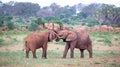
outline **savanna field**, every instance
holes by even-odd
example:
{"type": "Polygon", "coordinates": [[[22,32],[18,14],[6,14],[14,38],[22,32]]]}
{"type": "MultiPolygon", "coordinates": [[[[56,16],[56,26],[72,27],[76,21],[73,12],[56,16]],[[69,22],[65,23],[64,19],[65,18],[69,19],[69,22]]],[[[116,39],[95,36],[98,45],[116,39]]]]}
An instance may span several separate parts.
{"type": "MultiPolygon", "coordinates": [[[[30,52],[30,56],[27,60],[27,58],[25,58],[25,48],[24,44],[25,38],[30,32],[31,31],[25,32],[18,32],[6,31],[4,32],[0,32],[0,67],[120,67],[120,32],[93,32],[89,33],[90,36],[92,40],[93,48],[93,58],[89,58],[88,52],[85,49],[85,56],[84,58],[80,58],[80,53],[78,49],[75,49],[74,54],[75,55],[74,59],[71,59],[70,57],[70,53],[67,54],[67,58],[65,59],[62,58],[63,53],[65,45],[65,43],[61,41],[59,42],[55,42],[55,41],[48,43],[48,46],[47,59],[41,59],[42,51],[41,49],[37,50],[37,59],[33,59],[32,56],[32,52],[30,52]]],[[[40,31],[39,33],[41,33],[40,31]]]]}
{"type": "MultiPolygon", "coordinates": [[[[102,4],[102,1],[95,3],[84,4],[81,0],[67,0],[65,2],[61,0],[59,1],[62,5],[59,4],[52,0],[46,1],[45,0],[39,2],[36,2],[40,0],[36,0],[33,4],[32,0],[21,2],[16,0],[12,0],[12,1],[8,0],[4,2],[6,0],[0,0],[0,67],[120,67],[120,6],[115,5],[117,4],[111,4],[114,3],[120,3],[116,1],[114,2],[108,0],[109,3],[103,3],[107,1],[107,0],[103,2],[102,4]],[[47,43],[46,42],[42,40],[46,40],[51,41],[52,38],[57,37],[61,37],[63,36],[59,35],[61,30],[70,30],[66,32],[67,34],[74,33],[78,32],[77,36],[70,37],[70,38],[74,39],[74,37],[80,41],[76,43],[80,45],[77,46],[81,46],[80,44],[86,43],[90,43],[89,39],[86,33],[86,30],[88,33],[92,41],[93,57],[94,58],[89,58],[89,54],[87,50],[84,51],[84,58],[80,58],[80,51],[77,49],[74,50],[74,57],[72,60],[70,57],[70,49],[68,52],[66,59],[62,58],[65,47],[65,43],[61,40],[58,42],[54,41],[48,43],[47,55],[47,59],[42,59],[42,50],[41,48],[37,50],[36,55],[37,53],[37,59],[33,59],[33,55],[31,51],[29,57],[30,58],[25,58],[26,53],[25,46],[25,40],[27,40],[26,43],[29,44],[35,40],[33,39],[37,40],[33,43],[38,44],[39,44],[40,47],[41,42],[47,43]],[[26,38],[28,34],[34,31],[41,34],[43,32],[48,29],[49,30],[54,30],[54,35],[49,33],[52,33],[48,31],[48,33],[43,37],[37,38],[39,37],[31,38],[35,36],[35,35],[32,36],[27,39],[26,38]],[[76,1],[76,3],[72,5],[67,5],[67,4],[74,3],[74,1],[76,1]],[[44,1],[44,5],[40,4],[38,3],[43,3],[43,2],[44,1]],[[47,5],[45,7],[45,4],[48,4],[49,3],[48,7],[47,5]],[[67,3],[66,5],[62,6],[65,3],[67,3]],[[54,37],[51,38],[50,34],[54,37]],[[76,32],[71,32],[74,30],[76,32]],[[47,35],[48,34],[49,37],[46,37],[47,35]],[[82,36],[84,37],[79,37],[82,36]]],[[[63,37],[63,38],[65,42],[65,37],[66,39],[68,35],[63,37]]],[[[73,43],[70,41],[70,44],[71,42],[73,47],[73,43]]],[[[83,49],[85,48],[81,48],[81,52],[83,49]]],[[[72,55],[72,49],[71,51],[71,57],[72,55]]],[[[45,54],[46,53],[44,53],[43,58],[45,54]]],[[[92,1],[93,3],[93,0],[89,0],[92,1]]],[[[34,48],[34,44],[33,47],[31,48],[34,48]]],[[[45,35],[40,35],[43,36],[45,35]]],[[[91,44],[90,46],[91,49],[91,44]]],[[[29,47],[28,50],[29,52],[29,47]]]]}

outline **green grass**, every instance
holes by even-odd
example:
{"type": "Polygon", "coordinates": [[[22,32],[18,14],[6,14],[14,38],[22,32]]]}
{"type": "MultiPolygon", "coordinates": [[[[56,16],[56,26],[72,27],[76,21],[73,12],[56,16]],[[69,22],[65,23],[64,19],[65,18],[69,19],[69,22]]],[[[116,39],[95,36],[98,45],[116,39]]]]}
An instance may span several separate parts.
{"type": "Polygon", "coordinates": [[[118,52],[112,52],[114,53],[108,52],[110,53],[106,52],[102,52],[96,51],[94,53],[94,58],[90,59],[89,57],[88,59],[88,54],[89,53],[85,52],[85,58],[83,59],[79,57],[79,52],[75,52],[75,57],[74,59],[70,59],[70,54],[69,52],[66,59],[63,59],[61,58],[63,53],[62,52],[48,51],[47,55],[48,59],[42,59],[41,56],[41,51],[39,52],[37,52],[37,57],[38,57],[37,59],[33,59],[32,57],[32,53],[30,53],[30,58],[26,59],[24,55],[25,55],[25,52],[23,51],[19,51],[17,52],[0,52],[0,60],[3,62],[0,62],[0,66],[7,66],[11,67],[17,65],[18,67],[25,66],[25,67],[27,66],[32,67],[38,64],[40,66],[44,66],[45,64],[45,67],[47,67],[47,65],[54,66],[54,65],[59,66],[60,63],[60,65],[67,66],[72,66],[73,64],[73,67],[76,66],[80,66],[78,65],[85,66],[92,65],[89,67],[93,67],[91,66],[102,64],[104,66],[106,65],[111,66],[118,65],[116,66],[120,65],[120,63],[116,62],[117,63],[111,62],[109,62],[109,61],[105,63],[104,62],[105,60],[100,61],[95,59],[97,59],[97,57],[102,57],[102,59],[108,57],[119,57],[120,55],[120,53],[118,52]],[[59,65],[57,65],[55,64],[57,64],[59,65]]]}
{"type": "MultiPolygon", "coordinates": [[[[102,33],[98,32],[93,32],[95,33],[89,33],[91,38],[92,38],[93,44],[103,44],[111,46],[114,45],[114,44],[112,41],[116,41],[118,43],[114,43],[116,44],[118,44],[116,45],[120,44],[119,40],[120,42],[120,35],[119,37],[120,33],[118,32],[100,32],[102,33]]],[[[7,44],[7,45],[12,44],[16,42],[18,42],[18,43],[22,41],[24,41],[25,37],[30,33],[30,31],[24,32],[17,32],[7,31],[5,32],[0,32],[0,46],[2,46],[3,44],[3,46],[7,44]],[[21,39],[23,40],[19,40],[19,37],[23,38],[21,39]]],[[[58,42],[60,43],[59,44],[65,45],[63,44],[65,44],[62,40],[58,42]]]]}
{"type": "Polygon", "coordinates": [[[49,42],[49,43],[62,45],[67,45],[65,44],[67,43],[63,42],[62,38],[61,40],[57,42],[54,40],[53,42],[49,42]]]}
{"type": "MultiPolygon", "coordinates": [[[[57,48],[55,52],[55,50],[49,50],[47,53],[47,58],[49,59],[42,59],[41,57],[42,51],[37,51],[37,57],[38,57],[37,59],[33,59],[32,57],[32,53],[30,51],[30,58],[28,59],[25,58],[25,51],[23,50],[13,52],[15,51],[12,51],[0,52],[0,67],[17,67],[15,66],[20,67],[120,67],[120,58],[119,60],[120,56],[120,52],[118,51],[109,50],[103,51],[104,50],[93,49],[93,57],[92,59],[88,58],[88,54],[89,55],[87,51],[85,49],[85,58],[80,58],[80,55],[79,50],[75,50],[75,58],[73,59],[70,58],[70,52],[68,52],[67,57],[66,59],[62,59],[61,56],[62,58],[63,52],[61,51],[57,51],[57,48]]],[[[107,33],[109,32],[103,33],[103,32],[101,33],[95,32],[93,33],[89,33],[92,40],[93,46],[100,45],[104,46],[108,46],[113,47],[113,46],[120,47],[120,32],[111,32],[107,33]]],[[[4,46],[21,44],[23,45],[24,44],[24,40],[27,35],[27,34],[31,33],[29,31],[27,32],[13,32],[10,31],[6,32],[0,32],[0,48],[4,46]]],[[[66,44],[61,40],[60,42],[54,42],[53,43],[51,42],[47,44],[55,44],[63,46],[66,44]]],[[[102,49],[104,48],[99,48],[102,49]]]]}
{"type": "Polygon", "coordinates": [[[96,32],[92,33],[94,32],[90,33],[89,32],[91,39],[92,37],[93,45],[96,44],[102,44],[110,46],[114,45],[115,44],[111,41],[115,41],[118,42],[117,46],[119,44],[120,40],[120,32],[96,32]]]}
{"type": "Polygon", "coordinates": [[[29,31],[25,32],[16,32],[10,31],[6,31],[4,32],[0,32],[0,48],[2,46],[14,44],[19,43],[23,43],[25,38],[27,35],[27,34],[31,33],[29,31]]]}

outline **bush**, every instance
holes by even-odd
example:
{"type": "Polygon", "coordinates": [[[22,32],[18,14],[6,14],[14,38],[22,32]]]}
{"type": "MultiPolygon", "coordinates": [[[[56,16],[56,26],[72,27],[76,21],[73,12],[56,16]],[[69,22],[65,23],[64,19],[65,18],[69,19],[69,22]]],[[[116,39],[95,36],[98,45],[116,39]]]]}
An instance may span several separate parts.
{"type": "Polygon", "coordinates": [[[2,17],[1,19],[0,17],[0,27],[2,27],[4,22],[2,17]]]}
{"type": "Polygon", "coordinates": [[[82,21],[85,22],[82,24],[89,26],[90,27],[96,25],[98,25],[99,24],[97,20],[89,18],[82,21]]]}
{"type": "Polygon", "coordinates": [[[31,23],[30,28],[29,26],[29,30],[34,31],[38,28],[38,24],[34,23],[31,23]]]}
{"type": "Polygon", "coordinates": [[[41,20],[43,19],[39,17],[36,21],[35,19],[35,23],[39,25],[42,24],[43,24],[45,23],[41,20]]]}
{"type": "Polygon", "coordinates": [[[7,23],[8,29],[13,30],[15,27],[13,23],[11,22],[9,22],[7,23]]]}
{"type": "Polygon", "coordinates": [[[67,23],[69,23],[69,19],[68,18],[64,18],[63,20],[62,18],[62,22],[67,23]]]}
{"type": "Polygon", "coordinates": [[[52,23],[60,24],[58,25],[63,26],[63,23],[58,20],[57,20],[52,23]]]}

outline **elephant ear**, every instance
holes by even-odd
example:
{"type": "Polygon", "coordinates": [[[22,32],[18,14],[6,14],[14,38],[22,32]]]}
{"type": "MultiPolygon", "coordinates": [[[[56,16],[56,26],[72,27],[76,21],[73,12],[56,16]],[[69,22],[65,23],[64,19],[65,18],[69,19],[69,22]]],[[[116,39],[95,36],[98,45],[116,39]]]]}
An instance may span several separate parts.
{"type": "Polygon", "coordinates": [[[77,37],[76,33],[72,31],[69,31],[69,33],[66,39],[66,41],[72,41],[76,39],[77,37]]]}
{"type": "Polygon", "coordinates": [[[50,31],[49,36],[49,41],[52,42],[52,40],[56,38],[56,33],[52,31],[50,31]]]}

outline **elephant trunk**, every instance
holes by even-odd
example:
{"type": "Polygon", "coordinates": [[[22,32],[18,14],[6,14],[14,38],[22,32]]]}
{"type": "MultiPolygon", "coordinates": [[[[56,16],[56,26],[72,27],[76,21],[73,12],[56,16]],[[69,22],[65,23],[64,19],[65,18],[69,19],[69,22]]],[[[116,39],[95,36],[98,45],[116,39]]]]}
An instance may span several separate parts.
{"type": "Polygon", "coordinates": [[[60,39],[59,35],[57,33],[56,36],[56,40],[54,40],[58,42],[60,39]]]}
{"type": "Polygon", "coordinates": [[[62,36],[58,35],[60,39],[64,38],[64,36],[62,36]]]}
{"type": "Polygon", "coordinates": [[[54,23],[52,23],[52,30],[54,30],[54,23]]]}
{"type": "Polygon", "coordinates": [[[56,33],[55,33],[57,38],[62,38],[56,33]]]}

